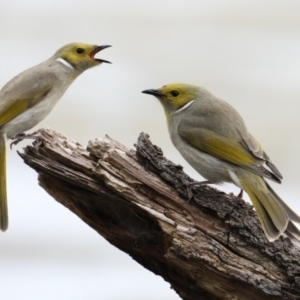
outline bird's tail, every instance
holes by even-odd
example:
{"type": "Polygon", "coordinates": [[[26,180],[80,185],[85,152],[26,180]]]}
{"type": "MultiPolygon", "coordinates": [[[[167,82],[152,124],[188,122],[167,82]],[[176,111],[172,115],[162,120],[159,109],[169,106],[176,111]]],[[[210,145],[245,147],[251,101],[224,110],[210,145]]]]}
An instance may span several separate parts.
{"type": "Polygon", "coordinates": [[[8,228],[8,212],[7,201],[6,182],[6,155],[5,140],[4,136],[0,134],[0,228],[3,232],[4,231],[8,228]]]}
{"type": "Polygon", "coordinates": [[[238,177],[244,190],[247,192],[254,206],[265,234],[269,241],[274,241],[284,232],[292,238],[300,241],[300,232],[296,226],[292,222],[292,221],[300,223],[300,218],[274,191],[262,177],[245,170],[238,171],[238,177]]]}

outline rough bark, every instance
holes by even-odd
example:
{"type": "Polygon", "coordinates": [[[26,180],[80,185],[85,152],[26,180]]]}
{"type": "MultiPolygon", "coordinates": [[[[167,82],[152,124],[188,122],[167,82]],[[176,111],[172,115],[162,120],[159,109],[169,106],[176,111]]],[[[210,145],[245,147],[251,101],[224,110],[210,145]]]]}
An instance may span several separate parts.
{"type": "Polygon", "coordinates": [[[20,155],[27,164],[38,172],[39,184],[59,202],[68,208],[112,244],[128,254],[139,263],[156,274],[162,276],[183,299],[257,299],[300,299],[300,250],[286,237],[281,237],[274,243],[267,242],[252,206],[237,197],[226,194],[206,185],[201,185],[189,190],[185,183],[194,181],[183,172],[182,167],[173,163],[165,158],[160,148],[152,144],[147,134],[140,134],[135,150],[129,149],[107,136],[89,142],[87,149],[53,130],[48,129],[38,131],[40,138],[35,141],[33,146],[27,146],[20,155]]]}

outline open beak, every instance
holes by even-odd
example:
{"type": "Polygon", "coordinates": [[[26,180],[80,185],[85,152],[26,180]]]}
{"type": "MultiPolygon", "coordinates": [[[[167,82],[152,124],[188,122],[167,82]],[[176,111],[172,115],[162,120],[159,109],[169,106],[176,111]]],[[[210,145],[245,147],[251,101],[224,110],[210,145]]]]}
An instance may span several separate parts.
{"type": "Polygon", "coordinates": [[[102,50],[112,46],[108,45],[103,45],[101,46],[97,46],[89,55],[90,57],[96,61],[103,63],[112,63],[108,61],[103,59],[96,58],[94,57],[95,55],[96,54],[102,50]]]}
{"type": "Polygon", "coordinates": [[[159,97],[162,97],[163,95],[162,93],[155,89],[147,89],[149,90],[145,90],[141,92],[143,93],[159,97]]]}

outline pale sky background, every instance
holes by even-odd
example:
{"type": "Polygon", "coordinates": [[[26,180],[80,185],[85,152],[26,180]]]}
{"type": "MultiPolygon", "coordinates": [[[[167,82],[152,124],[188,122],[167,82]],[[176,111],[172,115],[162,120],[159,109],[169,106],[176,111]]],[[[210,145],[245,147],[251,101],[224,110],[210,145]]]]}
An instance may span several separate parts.
{"type": "MultiPolygon", "coordinates": [[[[114,47],[102,51],[99,57],[112,61],[112,65],[103,65],[88,71],[75,81],[48,117],[35,128],[50,127],[85,145],[90,140],[107,134],[129,147],[133,147],[141,130],[149,133],[152,141],[161,147],[168,158],[184,166],[186,172],[198,180],[202,179],[180,156],[170,142],[162,107],[155,98],[141,93],[143,89],[156,88],[171,82],[185,82],[204,86],[214,94],[232,104],[243,116],[250,131],[260,142],[285,177],[282,185],[272,185],[287,203],[300,215],[300,172],[299,106],[300,96],[300,1],[234,0],[189,0],[185,1],[173,0],[130,1],[112,0],[39,0],[23,1],[0,0],[0,34],[1,38],[0,73],[0,87],[21,71],[48,58],[59,48],[66,43],[78,41],[102,45],[109,44],[114,47]]],[[[0,233],[0,298],[7,300],[46,300],[51,299],[94,300],[99,299],[147,300],[154,299],[175,300],[179,298],[167,282],[140,266],[126,254],[113,247],[72,213],[51,198],[37,183],[37,174],[22,162],[15,151],[32,142],[28,141],[8,152],[7,166],[10,225],[8,232],[0,233]]],[[[225,185],[222,189],[228,192],[238,192],[234,185],[225,185]]]]}

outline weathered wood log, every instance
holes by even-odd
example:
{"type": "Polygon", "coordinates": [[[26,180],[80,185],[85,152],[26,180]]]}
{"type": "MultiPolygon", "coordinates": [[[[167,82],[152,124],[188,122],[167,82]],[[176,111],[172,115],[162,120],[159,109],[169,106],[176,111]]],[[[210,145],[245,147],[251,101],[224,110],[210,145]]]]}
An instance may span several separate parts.
{"type": "Polygon", "coordinates": [[[286,237],[281,237],[273,243],[267,242],[252,206],[238,198],[219,191],[206,185],[201,185],[190,190],[186,187],[186,183],[194,181],[183,172],[182,167],[173,163],[165,158],[160,148],[152,144],[147,134],[140,134],[135,150],[129,149],[107,136],[89,142],[87,149],[53,130],[38,130],[40,138],[34,142],[34,146],[27,146],[20,155],[27,164],[38,172],[39,184],[60,203],[67,207],[112,244],[128,254],[139,263],[156,274],[162,276],[183,299],[256,299],[300,299],[300,250],[286,237]]]}

